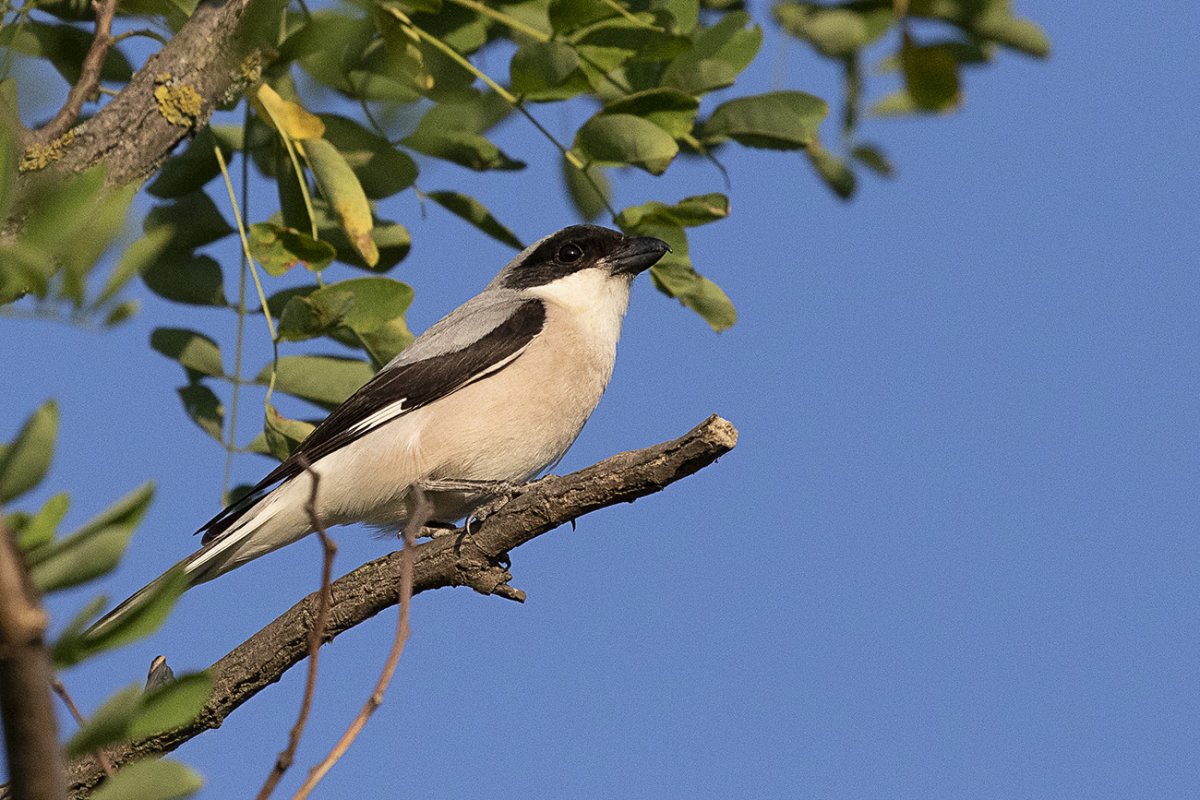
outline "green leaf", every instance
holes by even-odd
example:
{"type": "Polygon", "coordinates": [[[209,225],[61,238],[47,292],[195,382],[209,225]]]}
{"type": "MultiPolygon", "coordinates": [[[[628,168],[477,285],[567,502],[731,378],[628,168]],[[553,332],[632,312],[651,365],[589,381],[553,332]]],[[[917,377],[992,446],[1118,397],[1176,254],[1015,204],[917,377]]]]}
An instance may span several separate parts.
{"type": "Polygon", "coordinates": [[[330,334],[332,338],[348,346],[363,349],[370,358],[375,369],[381,368],[411,343],[415,337],[409,329],[404,318],[397,318],[371,330],[358,332],[344,327],[335,328],[330,334]]]}
{"type": "Polygon", "coordinates": [[[278,334],[280,339],[290,341],[301,341],[324,334],[342,322],[354,304],[354,296],[350,292],[342,291],[325,292],[315,299],[311,296],[293,296],[286,304],[279,318],[278,334]]]}
{"type": "Polygon", "coordinates": [[[203,780],[197,772],[179,762],[165,759],[157,760],[146,759],[125,766],[112,778],[108,780],[91,795],[91,800],[180,800],[196,793],[203,785],[203,780]]]}
{"type": "Polygon", "coordinates": [[[698,23],[699,17],[699,0],[652,0],[650,8],[663,9],[670,15],[674,23],[673,27],[676,32],[686,34],[692,31],[698,23]]]}
{"type": "Polygon", "coordinates": [[[477,171],[494,170],[517,170],[525,168],[525,163],[510,158],[481,134],[512,112],[510,106],[493,92],[479,93],[472,89],[470,94],[453,102],[441,102],[434,105],[426,112],[411,135],[402,141],[404,145],[432,157],[450,161],[477,171]]]}
{"type": "Polygon", "coordinates": [[[100,613],[107,606],[108,599],[106,595],[99,595],[86,603],[84,607],[73,616],[50,649],[52,662],[56,669],[62,669],[77,662],[69,660],[64,662],[59,660],[57,654],[61,645],[65,642],[74,642],[78,640],[85,629],[100,613]]]}
{"type": "Polygon", "coordinates": [[[553,28],[556,33],[561,33],[575,29],[602,19],[613,17],[617,12],[606,4],[595,2],[591,0],[551,0],[548,11],[549,19],[553,28]]]}
{"type": "Polygon", "coordinates": [[[44,592],[75,585],[107,573],[116,566],[134,530],[145,514],[153,495],[153,485],[145,484],[116,503],[79,529],[66,537],[30,553],[27,560],[31,579],[44,592]]]}
{"type": "Polygon", "coordinates": [[[674,138],[678,139],[691,133],[694,122],[699,106],[699,99],[676,89],[660,88],[647,90],[623,96],[606,104],[604,114],[631,114],[654,123],[674,138]]]}
{"type": "MultiPolygon", "coordinates": [[[[184,304],[218,306],[227,304],[223,286],[223,277],[220,266],[212,257],[179,252],[166,254],[148,263],[141,274],[146,286],[153,292],[163,298],[184,304]]],[[[130,255],[140,243],[136,242],[126,254],[127,258],[138,257],[130,255]]],[[[154,244],[148,244],[147,249],[152,248],[154,244]]]]}
{"type": "Polygon", "coordinates": [[[885,96],[876,102],[871,109],[873,114],[881,116],[901,116],[915,113],[919,110],[914,100],[907,90],[903,89],[885,96]]]}
{"type": "Polygon", "coordinates": [[[113,240],[123,227],[129,206],[137,188],[131,186],[105,193],[98,193],[90,209],[84,216],[85,222],[77,231],[73,242],[59,251],[58,258],[62,271],[61,293],[73,301],[76,308],[83,307],[87,288],[87,276],[108,249],[113,240]]]}
{"type": "Polygon", "coordinates": [[[309,295],[309,300],[318,303],[326,294],[347,293],[353,300],[349,310],[342,318],[341,323],[347,327],[360,332],[373,331],[394,320],[402,317],[409,307],[413,298],[413,289],[400,281],[384,277],[362,277],[343,281],[324,287],[309,295]]]}
{"type": "Polygon", "coordinates": [[[144,692],[135,685],[122,690],[105,702],[90,719],[86,721],[68,743],[66,749],[69,757],[76,757],[120,741],[135,741],[174,729],[192,722],[203,708],[211,693],[213,682],[208,673],[200,672],[181,676],[174,681],[144,692]]]}
{"type": "MultiPolygon", "coordinates": [[[[666,22],[670,15],[658,13],[635,13],[635,20],[622,17],[600,20],[572,34],[568,40],[580,55],[583,67],[594,74],[597,70],[607,72],[630,61],[657,62],[669,60],[686,51],[690,44],[688,38],[670,33],[657,21],[666,22]]],[[[600,84],[594,82],[598,89],[600,84]]]]}
{"type": "Polygon", "coordinates": [[[178,393],[188,417],[205,432],[218,442],[222,443],[223,435],[224,408],[216,394],[207,386],[196,382],[176,389],[178,393]]]}
{"type": "Polygon", "coordinates": [[[895,18],[895,11],[889,5],[856,7],[852,6],[830,7],[813,3],[795,2],[784,2],[776,5],[772,11],[780,25],[793,36],[810,43],[820,54],[833,58],[842,58],[853,54],[885,33],[895,18]]]}
{"type": "Polygon", "coordinates": [[[150,344],[153,349],[183,366],[194,380],[197,375],[220,377],[224,375],[221,355],[217,342],[202,334],[188,329],[176,328],[156,328],[151,333],[150,344]]]}
{"type": "Polygon", "coordinates": [[[464,131],[449,130],[438,133],[423,132],[419,129],[403,141],[404,145],[429,156],[454,163],[476,171],[498,170],[503,172],[525,169],[526,163],[511,158],[481,134],[464,131]]]}
{"type": "Polygon", "coordinates": [[[329,265],[337,255],[337,250],[333,245],[292,229],[273,223],[257,223],[249,226],[248,237],[251,255],[271,276],[281,276],[299,263],[314,271],[320,271],[329,265]]]}
{"type": "Polygon", "coordinates": [[[389,197],[411,186],[416,179],[418,171],[416,165],[408,155],[396,149],[385,139],[369,131],[351,119],[331,114],[320,114],[320,118],[325,125],[324,137],[340,152],[357,177],[367,197],[373,199],[389,197]]]}
{"type": "Polygon", "coordinates": [[[1006,8],[998,12],[985,13],[974,19],[972,27],[975,35],[1039,58],[1047,58],[1050,53],[1050,41],[1041,27],[1029,20],[1010,16],[1006,8]]]}
{"type": "MultiPolygon", "coordinates": [[[[18,173],[17,167],[19,162],[16,140],[16,125],[10,124],[16,120],[0,120],[5,124],[0,124],[0,218],[7,219],[9,206],[13,198],[13,190],[18,173]]],[[[14,115],[17,108],[16,81],[10,77],[0,81],[0,108],[9,108],[14,115]]]]}
{"type": "Polygon", "coordinates": [[[108,196],[104,188],[105,171],[103,167],[95,167],[81,173],[33,183],[28,197],[23,198],[23,207],[28,209],[22,228],[21,245],[41,252],[44,262],[41,274],[47,279],[53,272],[61,255],[78,246],[79,237],[85,234],[100,204],[108,196]]]}
{"type": "Polygon", "coordinates": [[[588,90],[589,82],[581,67],[579,57],[573,48],[564,43],[556,41],[532,41],[524,44],[514,53],[510,65],[510,73],[513,92],[529,101],[551,101],[568,99],[588,90]]]}
{"type": "MultiPolygon", "coordinates": [[[[691,262],[686,234],[682,225],[671,216],[673,210],[684,208],[717,207],[717,195],[686,199],[674,207],[651,203],[625,210],[617,220],[626,234],[654,236],[667,242],[672,249],[651,270],[651,276],[656,288],[697,312],[718,333],[736,322],[736,312],[732,303],[718,285],[696,272],[691,262]]],[[[685,217],[692,212],[678,211],[685,217]]]]}
{"type": "Polygon", "coordinates": [[[45,545],[52,541],[63,518],[69,507],[70,501],[68,493],[62,492],[51,497],[36,514],[29,517],[17,535],[17,545],[25,553],[45,545]]]}
{"type": "Polygon", "coordinates": [[[140,302],[136,300],[126,300],[116,305],[109,309],[105,316],[102,324],[106,327],[114,327],[126,321],[137,313],[140,308],[140,302]]]}
{"type": "Polygon", "coordinates": [[[828,107],[824,100],[800,91],[780,91],[734,99],[718,106],[703,127],[703,137],[706,142],[716,142],[731,138],[746,146],[771,149],[799,149],[806,146],[814,137],[820,124],[828,114],[828,107]]]}
{"type": "Polygon", "coordinates": [[[196,770],[169,759],[148,759],[125,766],[91,795],[91,800],[180,800],[196,794],[204,784],[204,780],[196,770]]]}
{"type": "Polygon", "coordinates": [[[374,266],[379,260],[379,252],[371,236],[373,220],[370,204],[357,177],[342,154],[330,143],[323,139],[314,139],[303,142],[304,153],[311,167],[319,189],[338,219],[342,229],[368,266],[374,266]]]}
{"type": "Polygon", "coordinates": [[[28,418],[15,438],[0,455],[0,503],[6,503],[36,487],[44,477],[51,464],[58,426],[58,411],[55,401],[48,401],[40,407],[28,418]]]}
{"type": "Polygon", "coordinates": [[[564,157],[560,162],[566,187],[573,206],[582,218],[591,221],[600,217],[606,210],[605,202],[611,202],[612,188],[610,183],[602,170],[597,167],[590,167],[586,174],[591,177],[590,182],[583,172],[576,168],[564,157]]]}
{"type": "MultiPolygon", "coordinates": [[[[327,409],[331,409],[342,402],[360,386],[372,377],[374,372],[369,365],[359,360],[332,356],[286,356],[279,359],[275,386],[277,390],[308,400],[327,409]]],[[[256,379],[259,383],[267,384],[272,369],[269,364],[259,374],[256,379]]]]}
{"type": "MultiPolygon", "coordinates": [[[[959,65],[970,64],[984,64],[991,60],[993,48],[986,43],[973,41],[969,42],[957,40],[946,40],[924,45],[923,49],[935,49],[943,51],[947,54],[959,65]]],[[[903,71],[903,47],[895,53],[881,60],[875,67],[875,73],[884,74],[903,71]]]]}
{"type": "Polygon", "coordinates": [[[147,188],[150,194],[163,199],[178,198],[200,190],[211,180],[220,174],[220,168],[213,149],[220,145],[223,155],[228,159],[233,149],[226,141],[220,141],[209,126],[205,126],[185,149],[167,160],[147,188]]]}
{"type": "Polygon", "coordinates": [[[699,274],[688,264],[675,260],[665,264],[661,262],[651,267],[651,275],[656,287],[679,300],[686,306],[697,312],[710,326],[714,331],[721,332],[735,324],[737,317],[733,303],[719,286],[707,278],[699,274]]]}
{"type": "Polygon", "coordinates": [[[668,205],[655,201],[624,209],[615,221],[623,230],[632,231],[647,223],[662,224],[670,224],[686,227],[701,225],[727,217],[729,213],[729,199],[724,195],[716,193],[684,198],[674,205],[668,205]]]}
{"type": "Polygon", "coordinates": [[[145,692],[139,708],[130,721],[127,738],[137,740],[172,730],[191,723],[203,709],[211,694],[213,683],[212,677],[205,671],[178,676],[174,681],[145,692]]]}
{"type": "Polygon", "coordinates": [[[498,221],[487,208],[476,199],[465,194],[451,191],[437,191],[427,193],[427,197],[491,237],[516,249],[523,249],[524,245],[510,229],[498,221]]]}
{"type": "Polygon", "coordinates": [[[174,250],[189,251],[234,233],[234,228],[230,226],[209,196],[202,192],[193,192],[169,204],[156,206],[147,215],[143,227],[145,233],[164,231],[166,235],[161,245],[162,251],[174,250]]]}
{"type": "Polygon", "coordinates": [[[884,152],[876,146],[868,144],[860,144],[852,149],[851,156],[862,164],[883,177],[892,177],[894,173],[894,166],[884,152]]]}
{"type": "Polygon", "coordinates": [[[272,405],[268,404],[266,409],[264,429],[265,440],[271,454],[281,462],[287,459],[312,431],[316,426],[303,421],[284,418],[272,405]]]}
{"type": "Polygon", "coordinates": [[[718,23],[701,31],[696,37],[693,49],[678,56],[669,65],[662,77],[662,84],[692,94],[701,94],[731,85],[738,74],[752,62],[762,43],[762,32],[760,26],[745,27],[751,23],[749,15],[741,11],[725,14],[718,23]]]}
{"type": "Polygon", "coordinates": [[[738,74],[730,64],[718,59],[702,59],[696,61],[686,69],[672,74],[670,81],[671,86],[691,94],[700,95],[731,86],[735,83],[738,74]]]}
{"type": "Polygon", "coordinates": [[[807,154],[810,162],[821,178],[841,199],[846,200],[853,196],[856,186],[856,176],[843,160],[815,142],[808,149],[807,154]]]}
{"type": "Polygon", "coordinates": [[[481,134],[493,127],[512,113],[512,107],[495,92],[472,90],[467,94],[450,101],[439,102],[429,108],[419,122],[414,132],[417,137],[436,137],[449,131],[481,134]]]}
{"type": "Polygon", "coordinates": [[[385,221],[376,221],[372,233],[372,238],[378,248],[379,260],[374,266],[369,266],[351,244],[347,236],[330,214],[324,201],[314,200],[314,210],[321,240],[334,246],[337,251],[339,261],[364,269],[381,272],[392,268],[407,255],[411,247],[411,236],[405,227],[397,223],[385,221]]]}
{"type": "Polygon", "coordinates": [[[601,114],[591,118],[578,131],[575,140],[575,149],[580,152],[586,161],[599,166],[614,166],[635,165],[657,176],[664,172],[678,152],[678,145],[673,137],[657,125],[643,118],[627,114],[601,114]]]}
{"type": "Polygon", "coordinates": [[[75,757],[95,750],[125,738],[130,722],[137,711],[141,701],[142,691],[137,685],[131,685],[111,696],[80,728],[67,743],[66,750],[68,757],[75,757]]]}
{"type": "Polygon", "coordinates": [[[952,54],[945,49],[937,46],[924,47],[918,46],[906,35],[904,40],[901,58],[907,91],[918,109],[929,111],[941,111],[953,108],[959,104],[961,98],[957,63],[952,54]]]}
{"type": "MultiPolygon", "coordinates": [[[[0,31],[0,47],[11,48],[18,53],[49,61],[70,86],[79,83],[83,61],[91,46],[93,37],[90,32],[68,25],[49,24],[26,18],[20,25],[7,26],[0,31]]],[[[117,48],[109,48],[100,75],[104,82],[127,83],[132,75],[132,65],[117,48]]]]}
{"type": "Polygon", "coordinates": [[[99,630],[87,630],[86,627],[104,606],[104,598],[88,606],[70,624],[54,644],[51,654],[55,667],[61,669],[71,666],[95,654],[119,647],[153,633],[164,623],[178,599],[191,583],[180,564],[152,582],[123,613],[119,619],[99,630]]]}
{"type": "Polygon", "coordinates": [[[363,349],[371,357],[376,368],[380,367],[410,343],[413,337],[402,317],[413,297],[411,287],[394,280],[380,277],[348,280],[322,288],[308,287],[277,294],[267,302],[271,306],[283,305],[279,328],[280,336],[286,339],[299,340],[325,334],[346,345],[363,349]]]}

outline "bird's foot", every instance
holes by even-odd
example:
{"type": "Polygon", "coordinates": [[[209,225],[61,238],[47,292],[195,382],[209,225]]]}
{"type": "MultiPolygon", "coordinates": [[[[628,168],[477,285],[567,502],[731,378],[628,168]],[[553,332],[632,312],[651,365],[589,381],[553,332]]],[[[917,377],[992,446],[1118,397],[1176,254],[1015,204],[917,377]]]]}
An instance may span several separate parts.
{"type": "Polygon", "coordinates": [[[458,530],[460,527],[451,522],[436,520],[431,520],[424,525],[417,538],[421,538],[438,539],[449,535],[458,530]]]}

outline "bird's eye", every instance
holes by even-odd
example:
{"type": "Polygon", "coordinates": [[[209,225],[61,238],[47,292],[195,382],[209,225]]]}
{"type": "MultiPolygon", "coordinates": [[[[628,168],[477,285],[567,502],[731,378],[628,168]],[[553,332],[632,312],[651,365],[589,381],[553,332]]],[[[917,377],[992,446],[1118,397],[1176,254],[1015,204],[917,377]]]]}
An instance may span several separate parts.
{"type": "Polygon", "coordinates": [[[562,246],[558,252],[557,259],[562,263],[569,264],[579,260],[583,257],[584,253],[581,247],[573,243],[569,243],[562,246]]]}

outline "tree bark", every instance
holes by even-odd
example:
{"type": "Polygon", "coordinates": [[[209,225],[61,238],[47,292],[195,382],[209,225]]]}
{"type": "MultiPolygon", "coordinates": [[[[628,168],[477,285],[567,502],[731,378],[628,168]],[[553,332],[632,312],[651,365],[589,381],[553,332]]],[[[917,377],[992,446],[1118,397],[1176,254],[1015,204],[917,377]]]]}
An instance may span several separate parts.
{"type": "MultiPolygon", "coordinates": [[[[204,126],[216,108],[232,103],[245,89],[258,81],[268,51],[273,46],[285,0],[212,0],[202,2],[177,34],[136,72],[128,84],[90,119],[74,127],[61,149],[61,158],[44,168],[21,174],[19,188],[40,180],[42,174],[76,173],[103,163],[107,170],[107,186],[119,187],[142,182],[155,172],[179,142],[204,126]]],[[[27,135],[25,144],[44,143],[35,131],[27,135]]]]}
{"type": "Polygon", "coordinates": [[[22,558],[6,526],[0,520],[0,717],[4,728],[10,795],[15,800],[62,800],[66,795],[65,772],[51,693],[52,671],[44,640],[47,619],[25,571],[22,558]]]}

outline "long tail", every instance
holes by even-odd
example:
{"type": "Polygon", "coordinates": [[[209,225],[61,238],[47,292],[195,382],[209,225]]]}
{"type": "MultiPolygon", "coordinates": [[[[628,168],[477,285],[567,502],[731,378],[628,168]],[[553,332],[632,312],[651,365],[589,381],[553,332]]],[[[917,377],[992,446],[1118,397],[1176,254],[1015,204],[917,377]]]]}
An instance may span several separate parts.
{"type": "Polygon", "coordinates": [[[92,636],[101,634],[111,629],[136,611],[140,611],[153,601],[159,589],[182,572],[187,588],[213,579],[257,557],[301,538],[309,532],[306,517],[286,513],[287,505],[283,503],[276,504],[269,501],[257,504],[234,525],[143,587],[99,619],[88,630],[87,635],[92,636]]]}

